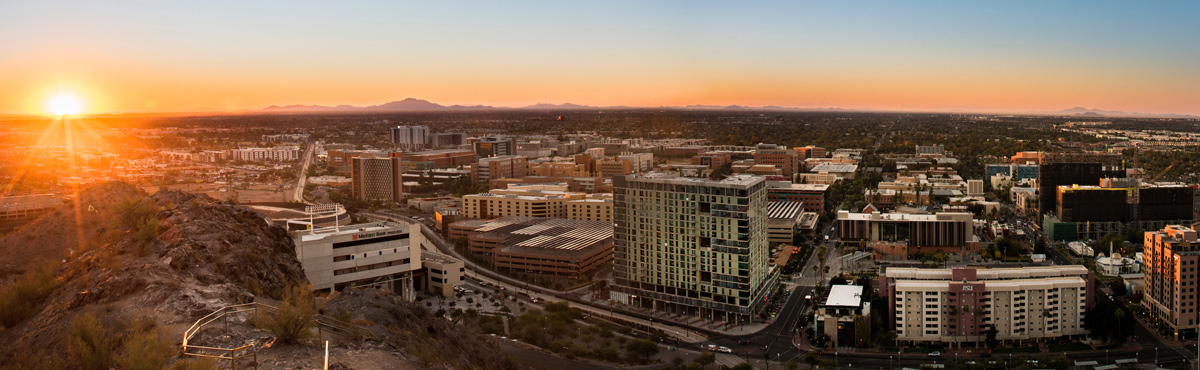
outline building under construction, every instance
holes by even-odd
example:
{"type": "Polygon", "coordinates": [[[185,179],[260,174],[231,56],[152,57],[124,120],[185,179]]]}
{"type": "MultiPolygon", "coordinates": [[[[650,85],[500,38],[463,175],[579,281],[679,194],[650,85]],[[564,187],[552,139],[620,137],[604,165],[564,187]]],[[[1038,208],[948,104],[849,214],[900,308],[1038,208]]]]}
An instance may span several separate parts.
{"type": "Polygon", "coordinates": [[[1038,211],[1042,213],[1056,212],[1057,192],[1058,186],[1071,186],[1075,185],[1086,186],[1099,186],[1102,178],[1126,178],[1126,171],[1123,159],[1120,154],[1114,154],[1097,152],[1060,153],[1040,152],[1039,157],[1038,182],[1039,190],[1039,204],[1038,211]]]}
{"type": "Polygon", "coordinates": [[[1047,217],[1046,226],[1047,235],[1056,240],[1096,239],[1110,232],[1123,233],[1130,227],[1143,230],[1156,230],[1171,224],[1190,224],[1193,217],[1193,187],[1181,185],[1160,185],[1142,184],[1139,178],[1127,179],[1102,179],[1100,186],[1060,186],[1056,188],[1056,213],[1047,217]]]}

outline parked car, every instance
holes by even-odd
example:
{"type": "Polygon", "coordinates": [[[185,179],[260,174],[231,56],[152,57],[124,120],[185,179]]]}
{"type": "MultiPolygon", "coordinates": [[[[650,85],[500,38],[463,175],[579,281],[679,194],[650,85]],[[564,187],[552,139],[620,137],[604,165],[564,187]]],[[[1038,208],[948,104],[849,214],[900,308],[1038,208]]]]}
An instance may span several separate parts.
{"type": "Polygon", "coordinates": [[[939,351],[935,351],[928,353],[928,357],[941,357],[941,352],[939,351]]]}
{"type": "Polygon", "coordinates": [[[718,347],[718,352],[727,353],[731,353],[733,352],[730,348],[722,346],[718,347]]]}

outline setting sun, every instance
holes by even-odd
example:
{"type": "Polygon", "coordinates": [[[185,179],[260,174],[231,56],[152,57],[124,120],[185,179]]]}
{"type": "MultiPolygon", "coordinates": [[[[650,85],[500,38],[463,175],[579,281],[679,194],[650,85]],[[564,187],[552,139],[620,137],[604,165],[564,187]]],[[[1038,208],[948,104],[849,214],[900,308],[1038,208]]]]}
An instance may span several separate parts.
{"type": "Polygon", "coordinates": [[[59,115],[67,115],[76,114],[81,112],[83,103],[75,94],[68,92],[61,92],[53,97],[48,102],[47,107],[50,112],[59,115]]]}

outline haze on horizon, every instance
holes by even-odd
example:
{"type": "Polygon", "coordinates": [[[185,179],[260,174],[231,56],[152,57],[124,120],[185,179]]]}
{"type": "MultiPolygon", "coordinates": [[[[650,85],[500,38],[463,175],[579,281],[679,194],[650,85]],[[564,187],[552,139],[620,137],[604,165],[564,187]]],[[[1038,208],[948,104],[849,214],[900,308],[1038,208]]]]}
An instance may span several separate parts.
{"type": "Polygon", "coordinates": [[[1055,111],[1078,106],[1127,112],[1200,114],[1200,25],[1191,19],[1200,12],[1200,1],[1131,2],[948,2],[639,2],[419,2],[360,1],[350,2],[102,2],[75,0],[0,2],[0,113],[43,113],[50,98],[66,90],[80,95],[86,113],[257,110],[273,104],[372,105],[412,97],[443,104],[510,106],[566,102],[597,106],[768,105],[809,108],[972,111],[1055,111]]]}

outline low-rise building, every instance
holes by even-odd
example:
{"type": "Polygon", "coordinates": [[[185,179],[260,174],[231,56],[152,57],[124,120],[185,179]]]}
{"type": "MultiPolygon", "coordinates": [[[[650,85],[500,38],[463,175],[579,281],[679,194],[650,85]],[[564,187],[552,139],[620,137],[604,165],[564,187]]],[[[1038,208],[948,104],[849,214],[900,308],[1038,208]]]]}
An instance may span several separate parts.
{"type": "Polygon", "coordinates": [[[767,181],[767,193],[768,201],[776,201],[799,202],[803,203],[804,211],[809,212],[814,212],[820,214],[825,212],[825,198],[831,185],[825,184],[795,184],[785,181],[767,181]]]}
{"type": "Polygon", "coordinates": [[[864,299],[864,286],[848,285],[832,285],[825,300],[814,313],[815,331],[829,337],[832,344],[840,347],[845,346],[855,346],[855,332],[857,324],[869,325],[870,320],[862,320],[871,314],[870,302],[864,299]]]}
{"type": "Polygon", "coordinates": [[[492,259],[495,267],[526,273],[541,274],[575,278],[586,276],[605,264],[611,262],[613,257],[613,227],[611,222],[521,217],[506,217],[484,222],[470,220],[452,224],[450,228],[468,236],[470,252],[486,256],[492,259]]]}
{"type": "Polygon", "coordinates": [[[803,203],[799,202],[769,202],[767,204],[767,217],[768,241],[772,243],[781,243],[792,244],[803,212],[803,203]]]}
{"type": "Polygon", "coordinates": [[[443,254],[425,251],[421,255],[422,267],[421,271],[423,286],[417,289],[434,294],[438,294],[448,298],[455,295],[454,288],[462,285],[465,281],[465,264],[462,260],[443,254]]]}
{"type": "Polygon", "coordinates": [[[978,253],[979,241],[973,232],[972,213],[960,212],[943,212],[934,214],[882,213],[878,212],[864,213],[852,213],[848,211],[839,211],[837,217],[837,231],[841,240],[852,243],[861,243],[878,251],[880,246],[886,246],[890,249],[881,253],[890,254],[901,253],[908,256],[923,252],[939,251],[959,254],[978,253]],[[898,246],[903,248],[899,251],[893,250],[898,246]]]}
{"type": "Polygon", "coordinates": [[[1094,274],[1082,265],[979,269],[971,267],[935,269],[913,268],[888,268],[879,278],[880,294],[887,296],[889,318],[900,342],[915,345],[950,342],[982,347],[989,328],[997,329],[996,339],[1005,342],[1027,342],[1049,338],[1085,336],[1084,319],[1086,311],[1094,305],[1093,294],[1094,274]]]}

